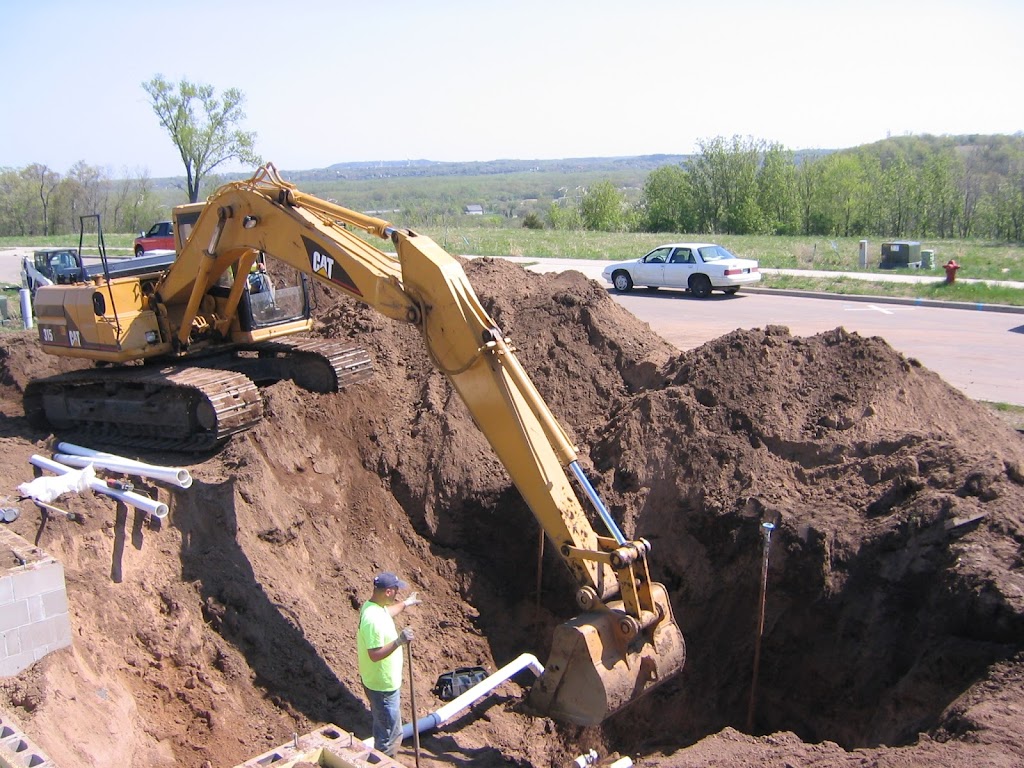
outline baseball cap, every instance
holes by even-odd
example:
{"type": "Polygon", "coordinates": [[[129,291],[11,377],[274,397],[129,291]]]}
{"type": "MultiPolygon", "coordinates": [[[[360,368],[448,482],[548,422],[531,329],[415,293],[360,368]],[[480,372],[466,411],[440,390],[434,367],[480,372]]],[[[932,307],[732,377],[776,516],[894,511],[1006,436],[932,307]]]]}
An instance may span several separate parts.
{"type": "Polygon", "coordinates": [[[384,572],[377,575],[374,579],[374,588],[387,589],[389,588],[404,589],[408,588],[408,584],[397,577],[394,573],[388,572],[384,572]]]}

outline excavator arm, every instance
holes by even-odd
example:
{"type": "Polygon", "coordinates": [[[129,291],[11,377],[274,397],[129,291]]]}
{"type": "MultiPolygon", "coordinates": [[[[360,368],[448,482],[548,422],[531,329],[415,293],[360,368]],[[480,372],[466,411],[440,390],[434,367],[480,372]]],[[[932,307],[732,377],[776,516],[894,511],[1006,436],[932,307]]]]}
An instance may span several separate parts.
{"type": "Polygon", "coordinates": [[[514,348],[481,305],[459,262],[429,238],[298,191],[268,164],[250,180],[225,185],[208,200],[178,258],[155,289],[154,303],[187,306],[176,327],[177,343],[185,347],[205,293],[229,267],[246,270],[258,253],[269,255],[395,319],[418,326],[432,362],[449,379],[579,585],[577,601],[585,614],[556,630],[551,657],[544,674],[531,691],[530,702],[539,712],[580,724],[593,725],[683,667],[686,649],[664,587],[651,581],[647,562],[648,542],[625,539],[579,465],[576,449],[517,360],[514,348]],[[608,535],[597,535],[571,483],[570,474],[603,521],[608,535]],[[381,252],[351,229],[393,241],[398,255],[381,252]]]}

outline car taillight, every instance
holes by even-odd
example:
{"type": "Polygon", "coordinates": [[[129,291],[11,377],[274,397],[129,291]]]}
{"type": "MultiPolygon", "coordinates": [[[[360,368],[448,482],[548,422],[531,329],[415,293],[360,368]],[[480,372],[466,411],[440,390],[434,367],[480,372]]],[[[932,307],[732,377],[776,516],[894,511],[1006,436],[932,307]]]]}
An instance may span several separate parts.
{"type": "Polygon", "coordinates": [[[727,268],[724,272],[724,276],[729,276],[741,274],[743,273],[743,269],[738,268],[734,268],[730,269],[727,268]]]}

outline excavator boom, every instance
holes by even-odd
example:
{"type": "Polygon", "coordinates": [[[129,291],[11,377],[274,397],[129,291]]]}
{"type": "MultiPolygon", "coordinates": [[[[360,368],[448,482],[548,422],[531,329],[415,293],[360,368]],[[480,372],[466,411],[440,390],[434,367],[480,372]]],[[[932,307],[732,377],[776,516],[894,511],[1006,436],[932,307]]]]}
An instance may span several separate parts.
{"type": "Polygon", "coordinates": [[[225,185],[205,203],[183,252],[155,289],[155,303],[188,303],[179,326],[179,343],[188,343],[188,328],[202,305],[204,294],[229,267],[249,264],[257,252],[276,258],[398,321],[412,323],[420,330],[431,361],[450,381],[579,584],[577,600],[584,613],[555,630],[549,665],[530,693],[530,705],[539,712],[582,725],[595,724],[679,670],[685,664],[685,645],[664,586],[651,581],[647,562],[648,542],[624,538],[578,464],[576,449],[519,363],[512,345],[480,303],[459,262],[429,238],[303,193],[282,179],[270,164],[249,180],[225,185]],[[608,531],[599,536],[583,508],[569,476],[593,504],[608,531]],[[396,255],[375,248],[352,229],[393,241],[396,255]]]}
{"type": "Polygon", "coordinates": [[[289,340],[283,337],[308,330],[311,323],[306,283],[311,280],[339,290],[394,320],[417,326],[431,361],[450,381],[577,582],[581,616],[555,629],[549,663],[530,693],[530,705],[539,712],[582,725],[595,724],[684,667],[685,645],[664,586],[650,580],[647,541],[625,538],[583,472],[575,448],[518,361],[512,343],[483,308],[458,261],[429,238],[298,191],[267,164],[248,180],[223,185],[204,203],[179,206],[174,212],[178,253],[171,266],[158,274],[39,289],[36,305],[44,351],[124,366],[32,382],[25,392],[26,415],[43,425],[117,426],[130,412],[140,414],[131,430],[156,429],[159,439],[205,450],[262,418],[262,401],[254,384],[288,378],[310,390],[329,393],[370,374],[366,352],[326,340],[289,340]],[[595,532],[580,497],[588,498],[606,530],[595,532]],[[397,253],[379,251],[362,234],[391,240],[397,253]],[[275,272],[298,278],[286,289],[272,290],[275,272]],[[165,367],[130,365],[158,361],[165,367]]]}

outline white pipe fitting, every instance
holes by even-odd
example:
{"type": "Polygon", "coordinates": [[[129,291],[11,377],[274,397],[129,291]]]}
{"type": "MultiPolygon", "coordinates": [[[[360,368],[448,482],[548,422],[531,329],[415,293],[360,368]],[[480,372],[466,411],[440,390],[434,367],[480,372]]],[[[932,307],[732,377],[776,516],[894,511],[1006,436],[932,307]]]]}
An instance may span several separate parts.
{"type": "MultiPolygon", "coordinates": [[[[102,481],[94,478],[88,482],[89,489],[110,496],[138,509],[162,519],[166,517],[169,511],[167,505],[145,496],[129,491],[119,491],[108,486],[102,481]]],[[[71,467],[39,455],[32,455],[29,463],[60,475],[72,471],[71,467]]]]}
{"type": "MultiPolygon", "coordinates": [[[[518,657],[434,712],[418,719],[416,726],[418,734],[439,727],[449,720],[460,711],[467,708],[501,684],[523,669],[529,667],[539,678],[545,669],[533,654],[523,653],[518,657]]],[[[402,740],[409,738],[413,733],[413,723],[404,723],[402,740]]],[[[373,736],[363,741],[366,746],[374,747],[373,736]]]]}
{"type": "Polygon", "coordinates": [[[129,474],[150,478],[177,485],[183,488],[189,488],[193,481],[188,469],[154,465],[109,453],[89,449],[72,443],[59,442],[56,449],[61,452],[55,455],[55,459],[71,466],[84,467],[83,457],[89,458],[94,466],[125,474],[129,474]]]}

